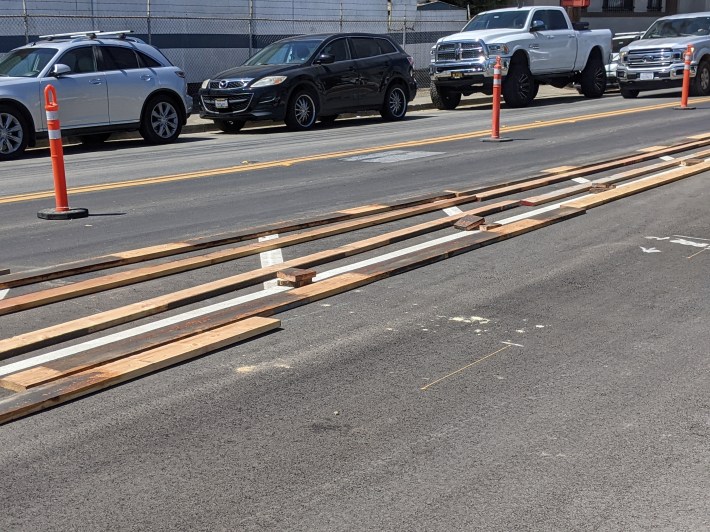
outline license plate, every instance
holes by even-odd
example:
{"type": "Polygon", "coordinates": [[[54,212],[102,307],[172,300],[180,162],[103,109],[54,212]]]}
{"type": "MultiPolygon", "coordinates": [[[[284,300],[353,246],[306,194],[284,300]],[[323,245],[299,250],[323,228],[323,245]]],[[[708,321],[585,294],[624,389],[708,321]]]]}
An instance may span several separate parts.
{"type": "Polygon", "coordinates": [[[228,100],[223,98],[221,99],[215,99],[215,107],[221,109],[228,108],[228,100]]]}
{"type": "Polygon", "coordinates": [[[451,77],[454,79],[458,79],[462,78],[462,73],[460,72],[452,72],[451,77]]]}
{"type": "Polygon", "coordinates": [[[654,79],[654,74],[650,72],[643,72],[641,73],[640,74],[640,80],[650,80],[654,79]]]}

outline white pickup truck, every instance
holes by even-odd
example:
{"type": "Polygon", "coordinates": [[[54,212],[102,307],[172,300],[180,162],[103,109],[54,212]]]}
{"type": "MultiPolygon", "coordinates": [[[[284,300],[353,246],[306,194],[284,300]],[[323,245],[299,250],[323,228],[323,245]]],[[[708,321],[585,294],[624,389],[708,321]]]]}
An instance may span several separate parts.
{"type": "Polygon", "coordinates": [[[621,49],[617,69],[617,75],[622,96],[626,98],[635,98],[640,91],[677,87],[681,87],[684,74],[684,55],[689,45],[692,49],[690,72],[690,94],[696,96],[710,96],[710,12],[701,12],[663,17],[654,22],[641,38],[621,49]]]}
{"type": "Polygon", "coordinates": [[[591,30],[572,24],[562,7],[541,6],[492,10],[478,14],[463,28],[462,32],[439,39],[431,51],[430,75],[431,81],[430,90],[432,102],[440,109],[454,109],[459,103],[462,95],[469,95],[475,92],[492,93],[493,69],[497,56],[501,56],[503,77],[502,92],[505,102],[512,107],[525,107],[533,101],[540,84],[549,84],[560,88],[572,82],[579,83],[581,93],[590,98],[602,97],[606,87],[606,64],[610,58],[612,39],[611,30],[591,30]]]}

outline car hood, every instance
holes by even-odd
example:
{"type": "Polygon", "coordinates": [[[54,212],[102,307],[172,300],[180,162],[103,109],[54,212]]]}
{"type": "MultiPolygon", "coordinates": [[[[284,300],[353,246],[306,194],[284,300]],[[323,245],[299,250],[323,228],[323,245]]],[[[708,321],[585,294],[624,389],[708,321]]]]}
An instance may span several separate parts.
{"type": "Polygon", "coordinates": [[[37,78],[25,77],[8,77],[0,76],[0,91],[4,88],[13,86],[24,85],[29,85],[37,83],[37,78]]]}
{"type": "Polygon", "coordinates": [[[651,39],[644,39],[635,41],[626,46],[625,49],[630,51],[637,50],[655,49],[662,48],[686,48],[688,44],[697,44],[709,41],[708,36],[689,36],[685,37],[674,37],[651,39]]]}
{"type": "Polygon", "coordinates": [[[305,65],[295,64],[293,65],[265,65],[241,66],[222,71],[210,79],[214,80],[223,79],[256,79],[271,75],[282,75],[296,69],[303,67],[305,65]]]}
{"type": "Polygon", "coordinates": [[[462,41],[475,41],[492,42],[499,38],[515,34],[521,33],[522,30],[516,29],[490,29],[488,30],[481,30],[462,32],[444,37],[438,40],[437,43],[455,42],[462,41]]]}

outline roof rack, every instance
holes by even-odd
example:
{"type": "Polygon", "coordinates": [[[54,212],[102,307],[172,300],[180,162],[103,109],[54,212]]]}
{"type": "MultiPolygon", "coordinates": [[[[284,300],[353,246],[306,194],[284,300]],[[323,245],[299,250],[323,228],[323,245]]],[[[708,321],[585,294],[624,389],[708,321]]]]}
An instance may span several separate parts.
{"type": "Polygon", "coordinates": [[[133,33],[133,30],[107,31],[93,30],[95,31],[73,32],[57,34],[43,35],[39,36],[39,39],[51,41],[55,39],[62,38],[78,39],[82,38],[91,39],[95,39],[101,37],[110,37],[122,39],[125,39],[127,34],[133,33]]]}

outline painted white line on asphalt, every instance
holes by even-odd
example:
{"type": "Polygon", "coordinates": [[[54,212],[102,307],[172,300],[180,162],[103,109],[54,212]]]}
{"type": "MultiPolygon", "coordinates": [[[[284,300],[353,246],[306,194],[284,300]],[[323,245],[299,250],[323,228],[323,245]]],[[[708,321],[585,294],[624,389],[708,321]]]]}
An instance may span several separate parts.
{"type": "Polygon", "coordinates": [[[247,302],[262,298],[280,292],[290,290],[292,287],[279,287],[243,296],[158,321],[92,340],[13,363],[0,367],[0,376],[6,375],[24,369],[91,349],[102,346],[185,321],[247,302]]]}
{"type": "MultiPolygon", "coordinates": [[[[261,267],[268,267],[276,264],[280,264],[284,262],[283,256],[281,248],[271,250],[260,253],[261,267]]],[[[265,291],[278,286],[278,281],[274,279],[263,283],[265,291]]],[[[279,237],[278,233],[261,237],[257,241],[262,242],[275,239],[279,237]]]]}
{"type": "Polygon", "coordinates": [[[688,236],[684,235],[673,235],[674,237],[681,238],[685,238],[695,240],[699,240],[710,241],[710,239],[703,238],[697,237],[688,236]]]}
{"type": "Polygon", "coordinates": [[[410,151],[394,150],[380,153],[355,156],[341,159],[342,161],[353,162],[384,163],[393,163],[445,154],[445,152],[410,151]]]}
{"type": "MultiPolygon", "coordinates": [[[[279,286],[244,296],[243,296],[155,322],[55,351],[10,364],[0,367],[0,376],[18,371],[53,360],[64,357],[96,347],[105,345],[193,318],[205,315],[215,311],[235,306],[245,302],[262,298],[278,292],[289,291],[291,287],[279,286]]],[[[381,262],[440,244],[460,239],[479,231],[458,232],[430,241],[362,261],[346,266],[322,272],[314,277],[314,282],[356,269],[381,262]]],[[[562,203],[558,203],[498,221],[502,225],[507,224],[558,208],[562,203]]],[[[664,172],[631,182],[619,186],[628,186],[674,170],[664,172]]],[[[587,194],[576,199],[592,196],[594,194],[587,194]]]]}
{"type": "Polygon", "coordinates": [[[463,212],[460,208],[456,206],[454,206],[447,208],[443,209],[443,210],[447,215],[452,216],[457,214],[461,214],[463,212]]]}
{"type": "Polygon", "coordinates": [[[582,184],[588,183],[591,182],[590,180],[582,177],[576,177],[578,178],[573,178],[572,181],[582,184]]]}
{"type": "Polygon", "coordinates": [[[5,290],[0,290],[0,300],[4,299],[9,292],[9,289],[3,289],[5,290]]]}

